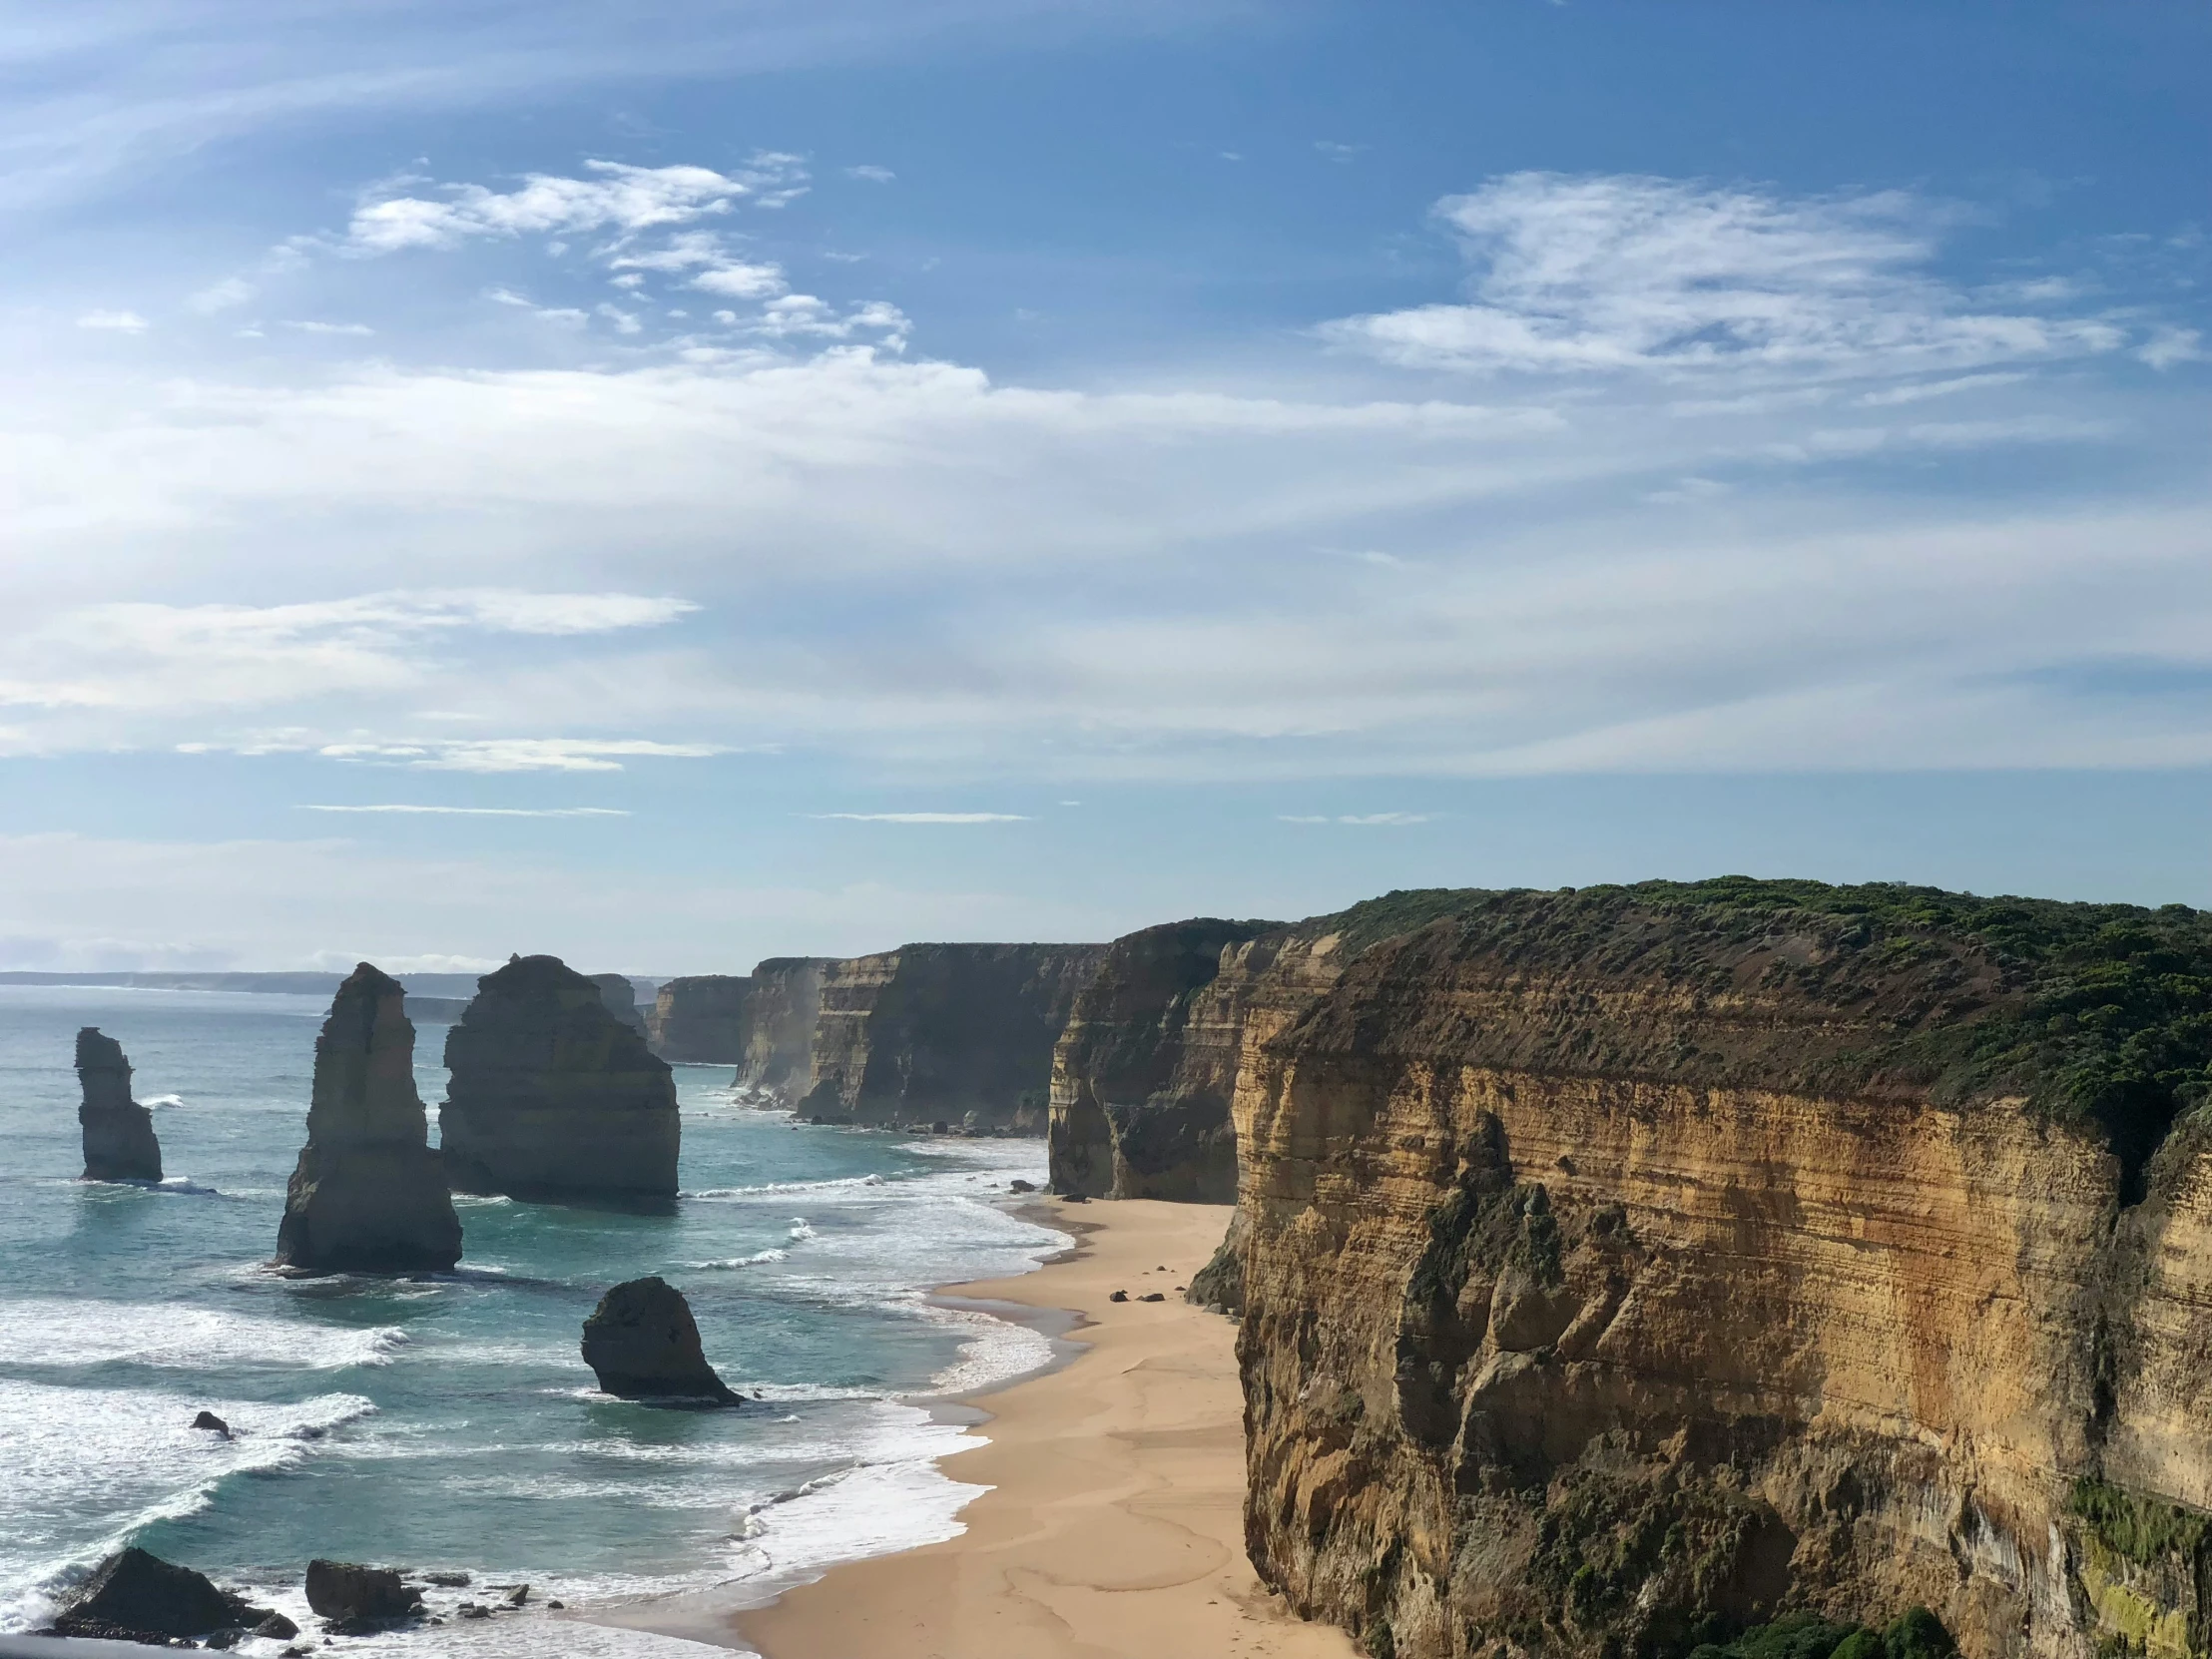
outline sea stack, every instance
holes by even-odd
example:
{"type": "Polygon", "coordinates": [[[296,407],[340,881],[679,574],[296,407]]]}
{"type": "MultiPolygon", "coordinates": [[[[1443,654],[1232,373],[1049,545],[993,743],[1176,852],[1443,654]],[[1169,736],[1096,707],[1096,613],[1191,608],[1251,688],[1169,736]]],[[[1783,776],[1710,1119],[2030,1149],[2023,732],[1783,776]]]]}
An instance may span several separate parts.
{"type": "Polygon", "coordinates": [[[672,1062],[743,1064],[748,1045],[747,1012],[753,981],[746,976],[704,975],[673,978],[659,987],[654,1008],[648,1016],[648,1032],[655,1053],[672,1062]]]}
{"type": "Polygon", "coordinates": [[[619,1284],[605,1295],[583,1327],[582,1356],[593,1371],[603,1391],[623,1398],[738,1403],[740,1397],[727,1387],[706,1359],[695,1320],[683,1294],[657,1276],[619,1284]]]}
{"type": "Polygon", "coordinates": [[[85,1027],[78,1032],[75,1063],[83,1089],[80,1109],[86,1180],[158,1182],[163,1178],[161,1156],[150,1110],[132,1099],[132,1069],[120,1045],[95,1027],[85,1027]]]}
{"type": "Polygon", "coordinates": [[[307,1140],[289,1182],[276,1260],[278,1264],[312,1272],[404,1273],[449,1271],[461,1255],[462,1237],[438,1153],[426,1145],[426,1112],[414,1085],[413,1028],[403,1012],[403,986],[364,962],[340,986],[316,1044],[307,1140]]]}
{"type": "Polygon", "coordinates": [[[440,1120],[447,1176],[455,1190],[551,1201],[672,1199],[676,1193],[680,1122],[670,1066],[650,1052],[644,1034],[609,1011],[598,984],[551,956],[518,957],[479,981],[479,993],[446,1039],[445,1058],[451,1077],[440,1120]]]}

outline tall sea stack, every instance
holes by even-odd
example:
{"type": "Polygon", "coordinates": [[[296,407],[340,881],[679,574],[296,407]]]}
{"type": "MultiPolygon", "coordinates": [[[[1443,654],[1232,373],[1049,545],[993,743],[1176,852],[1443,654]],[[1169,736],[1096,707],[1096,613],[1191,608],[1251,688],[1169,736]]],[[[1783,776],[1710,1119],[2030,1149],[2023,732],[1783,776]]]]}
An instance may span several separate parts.
{"type": "Polygon", "coordinates": [[[83,1089],[80,1109],[86,1180],[159,1182],[163,1176],[160,1150],[149,1110],[131,1098],[132,1069],[120,1045],[95,1027],[85,1027],[78,1032],[75,1062],[83,1089]]]}
{"type": "Polygon", "coordinates": [[[541,1200],[674,1198],[681,1126],[670,1066],[652,1054],[642,1033],[610,1012],[598,984],[549,955],[518,957],[479,981],[479,993],[447,1038],[444,1058],[452,1076],[440,1119],[447,1174],[455,1190],[541,1200]]]}
{"type": "Polygon", "coordinates": [[[426,1145],[426,1114],[413,1078],[414,1028],[405,1015],[403,986],[364,962],[340,986],[316,1044],[307,1140],[289,1182],[276,1259],[277,1264],[314,1272],[402,1273],[450,1271],[461,1254],[462,1236],[438,1154],[426,1145]]]}

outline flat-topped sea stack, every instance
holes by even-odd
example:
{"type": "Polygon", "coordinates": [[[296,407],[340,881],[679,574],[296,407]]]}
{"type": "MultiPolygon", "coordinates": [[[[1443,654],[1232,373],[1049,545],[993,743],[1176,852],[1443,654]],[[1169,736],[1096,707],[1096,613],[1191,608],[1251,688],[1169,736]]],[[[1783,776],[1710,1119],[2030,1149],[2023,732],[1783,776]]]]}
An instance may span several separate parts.
{"type": "Polygon", "coordinates": [[[462,1251],[462,1232],[450,1198],[440,1154],[426,1145],[427,1120],[413,1073],[414,1029],[405,1015],[403,986],[364,962],[341,984],[316,1042],[307,1138],[289,1181],[275,1261],[280,1265],[311,1273],[396,1274],[451,1271],[462,1251]]]}
{"type": "Polygon", "coordinates": [[[750,975],[745,1048],[735,1080],[736,1087],[796,1100],[810,1088],[825,976],[839,964],[831,958],[782,957],[762,960],[750,975]]]}
{"type": "Polygon", "coordinates": [[[644,1035],[648,1033],[647,1013],[638,1005],[635,984],[627,975],[616,973],[601,973],[587,976],[599,987],[607,1008],[616,1018],[644,1035]]]}
{"type": "Polygon", "coordinates": [[[823,979],[811,1087],[798,1108],[801,1114],[835,1123],[924,1126],[939,1122],[983,1132],[1042,1134],[1046,1130],[1053,1049],[1080,989],[1090,980],[1107,950],[1104,945],[928,943],[835,963],[823,979]]]}
{"type": "Polygon", "coordinates": [[[657,1276],[616,1285],[604,1296],[583,1327],[582,1354],[604,1392],[631,1399],[737,1405],[740,1396],[727,1387],[705,1357],[695,1319],[683,1294],[657,1276]]]}
{"type": "Polygon", "coordinates": [[[1234,1046],[1222,1065],[1218,1041],[1203,1041],[1187,1056],[1184,1036],[1195,1005],[1219,975],[1225,955],[1259,935],[1282,929],[1279,923],[1201,918],[1146,929],[1114,941],[1090,983],[1080,991],[1054,1053],[1049,1132],[1051,1189],[1061,1194],[1228,1204],[1236,1198],[1237,1162],[1230,1108],[1235,1079],[1234,1046]]]}
{"type": "Polygon", "coordinates": [[[552,1201],[673,1199],[676,1189],[681,1124],[670,1066],[650,1052],[643,1033],[613,1016],[597,983],[551,956],[518,957],[479,981],[479,993],[447,1035],[444,1057],[451,1076],[439,1119],[447,1173],[455,1191],[552,1201]]]}
{"type": "Polygon", "coordinates": [[[79,1030],[74,1056],[82,1091],[79,1113],[85,1164],[83,1179],[96,1181],[159,1183],[163,1178],[161,1154],[150,1110],[132,1098],[132,1069],[119,1043],[92,1026],[79,1030]]]}
{"type": "Polygon", "coordinates": [[[653,1051],[670,1062],[741,1065],[745,1060],[748,1040],[748,1014],[753,981],[744,975],[705,975],[673,978],[661,984],[647,1024],[653,1051]]]}
{"type": "Polygon", "coordinates": [[[2203,1654],[2212,1640],[2212,1125],[2203,1113],[2212,1049],[2212,915],[1987,898],[1918,888],[1729,880],[1557,892],[1461,893],[1445,917],[1366,949],[1301,1014],[1245,1051],[1234,1106],[1240,1150],[1249,1551],[1262,1578],[1304,1614],[1337,1622],[1397,1659],[1493,1654],[1676,1655],[1794,1608],[1882,1626],[1918,1602],[1939,1614],[1969,1658],[2203,1654]]]}

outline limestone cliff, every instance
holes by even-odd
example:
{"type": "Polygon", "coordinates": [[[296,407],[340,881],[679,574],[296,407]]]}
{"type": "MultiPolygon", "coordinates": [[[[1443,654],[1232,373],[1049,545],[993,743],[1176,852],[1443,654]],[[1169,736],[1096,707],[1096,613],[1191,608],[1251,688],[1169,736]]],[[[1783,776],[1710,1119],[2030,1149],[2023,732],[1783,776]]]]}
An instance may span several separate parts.
{"type": "Polygon", "coordinates": [[[132,1069],[119,1043],[93,1026],[79,1031],[74,1056],[83,1094],[79,1113],[85,1164],[83,1180],[159,1182],[163,1177],[160,1149],[149,1110],[132,1098],[132,1069]]]}
{"type": "Polygon", "coordinates": [[[1236,1196],[1237,1164],[1230,1109],[1235,1067],[1221,1063],[1220,1040],[1203,1041],[1187,1067],[1184,1035],[1194,1007],[1234,948],[1282,924],[1200,918],[1141,930],[1112,942],[1090,983],[1080,991],[1054,1053],[1048,1131],[1052,1191],[1083,1196],[1230,1203],[1236,1196]]]}
{"type": "Polygon", "coordinates": [[[440,1119],[447,1173],[455,1190],[546,1200],[669,1200],[676,1194],[680,1125],[671,1069],[649,1051],[643,1034],[611,1014],[596,983],[550,956],[519,957],[479,981],[479,993],[446,1037],[445,1060],[451,1075],[440,1119]]]}
{"type": "Polygon", "coordinates": [[[834,959],[794,957],[763,959],[751,975],[745,1049],[735,1080],[737,1087],[785,1097],[801,1096],[811,1087],[814,1050],[825,974],[838,965],[834,959]]]}
{"type": "Polygon", "coordinates": [[[648,1035],[648,1018],[637,1002],[635,983],[626,975],[615,973],[601,973],[587,976],[598,986],[609,1012],[642,1035],[648,1035]]]}
{"type": "Polygon", "coordinates": [[[984,1131],[1041,1134],[1046,1126],[1053,1050],[1077,993],[1095,972],[1106,951],[1100,944],[916,944],[831,965],[823,982],[810,1088],[798,1110],[833,1123],[924,1124],[940,1121],[984,1131]]]}
{"type": "Polygon", "coordinates": [[[748,1033],[747,1015],[753,981],[745,976],[711,975],[674,978],[660,985],[647,1027],[654,1052],[670,1062],[741,1064],[746,1057],[748,1033]]]}
{"type": "Polygon", "coordinates": [[[1242,1160],[1249,1546],[1260,1573],[1295,1605],[1404,1659],[1508,1652],[1667,1656],[1792,1607],[1881,1624],[1912,1602],[1936,1608],[1970,1655],[2204,1654],[2212,1639],[2212,1130],[2196,1117],[2212,1059],[2212,920],[2192,913],[1737,880],[1552,894],[1462,894],[1448,917],[1365,951],[1295,1022],[1246,1050],[1234,1106],[1242,1160]]]}
{"type": "Polygon", "coordinates": [[[414,1031],[403,1011],[403,987],[364,962],[341,984],[316,1042],[306,1141],[288,1183],[276,1256],[276,1263],[309,1272],[409,1273],[450,1271],[461,1255],[462,1237],[439,1154],[426,1146],[427,1117],[413,1075],[414,1031]]]}

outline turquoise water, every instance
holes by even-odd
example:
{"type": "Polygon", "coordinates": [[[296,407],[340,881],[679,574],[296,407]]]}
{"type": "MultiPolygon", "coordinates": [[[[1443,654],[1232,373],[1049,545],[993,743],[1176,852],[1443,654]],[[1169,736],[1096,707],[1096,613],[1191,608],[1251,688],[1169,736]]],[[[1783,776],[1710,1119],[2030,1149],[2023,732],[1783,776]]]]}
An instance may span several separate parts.
{"type": "MultiPolygon", "coordinates": [[[[764,1594],[836,1560],[950,1535],[965,1489],[933,1466],[963,1431],[932,1420],[917,1398],[1015,1376],[1048,1357],[1037,1333],[925,1302],[928,1285],[1024,1270],[1067,1242],[993,1203],[1013,1176],[1042,1179],[1039,1142],[932,1141],[810,1126],[732,1101],[727,1068],[676,1068],[684,1121],[681,1201],[662,1218],[464,1198],[462,1268],[432,1281],[285,1280],[265,1271],[303,1127],[314,1034],[327,1005],[305,997],[0,986],[0,1630],[36,1624],[78,1571],[124,1539],[262,1591],[298,1618],[304,1560],[320,1554],[522,1581],[575,1607],[731,1581],[764,1594]],[[581,1322],[608,1284],[660,1272],[690,1297],[710,1356],[731,1385],[764,1398],[735,1413],[666,1411],[600,1397],[576,1351],[581,1322]],[[79,1025],[99,1024],[131,1055],[137,1099],[153,1106],[169,1179],[160,1190],[82,1183],[72,1042],[79,1025]],[[210,1407],[240,1431],[231,1443],[186,1425],[210,1407]]],[[[349,1645],[442,1652],[616,1655],[699,1650],[663,1638],[520,1615],[349,1645]]],[[[433,1114],[443,1091],[442,1024],[418,1028],[418,1085],[433,1114]]]]}

